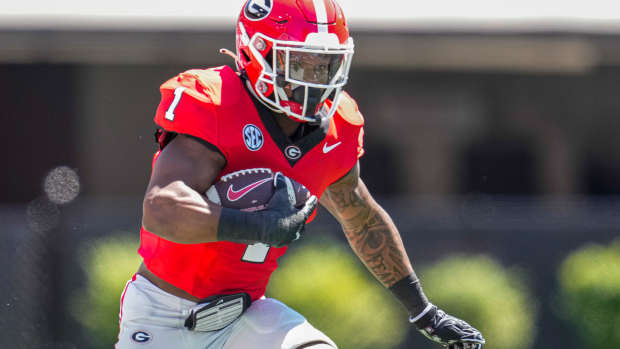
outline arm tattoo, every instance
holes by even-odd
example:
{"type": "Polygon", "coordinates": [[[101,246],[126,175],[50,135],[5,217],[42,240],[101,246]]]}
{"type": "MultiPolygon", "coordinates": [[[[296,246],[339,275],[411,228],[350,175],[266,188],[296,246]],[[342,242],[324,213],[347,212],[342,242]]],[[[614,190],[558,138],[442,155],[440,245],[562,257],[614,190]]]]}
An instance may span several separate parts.
{"type": "Polygon", "coordinates": [[[388,214],[376,203],[359,177],[359,168],[357,164],[349,173],[339,181],[331,185],[325,193],[321,202],[340,223],[347,238],[352,248],[366,266],[381,283],[388,287],[412,273],[412,267],[405,250],[399,233],[388,214]]]}

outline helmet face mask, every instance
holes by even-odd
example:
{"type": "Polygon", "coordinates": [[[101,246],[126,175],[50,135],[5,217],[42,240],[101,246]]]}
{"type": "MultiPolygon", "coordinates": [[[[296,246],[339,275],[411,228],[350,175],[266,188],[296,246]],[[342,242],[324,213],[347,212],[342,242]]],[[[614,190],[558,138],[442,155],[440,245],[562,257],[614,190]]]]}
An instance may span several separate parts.
{"type": "MultiPolygon", "coordinates": [[[[314,122],[334,116],[342,89],[346,85],[354,49],[353,40],[349,37],[342,13],[333,0],[327,0],[341,17],[334,25],[334,30],[341,35],[328,31],[329,24],[322,25],[306,20],[308,14],[303,12],[295,0],[273,0],[273,11],[269,10],[263,20],[244,14],[252,1],[248,1],[239,19],[237,33],[238,68],[246,73],[251,90],[260,101],[274,111],[284,113],[297,121],[314,122]],[[284,12],[288,17],[284,28],[270,18],[280,9],[280,18],[284,12]],[[275,39],[263,32],[273,31],[274,22],[280,38],[284,37],[288,40],[275,39]],[[293,35],[305,30],[305,35],[293,35]],[[250,38],[247,32],[253,32],[250,38]]],[[[312,0],[305,0],[311,4],[312,0]]]]}

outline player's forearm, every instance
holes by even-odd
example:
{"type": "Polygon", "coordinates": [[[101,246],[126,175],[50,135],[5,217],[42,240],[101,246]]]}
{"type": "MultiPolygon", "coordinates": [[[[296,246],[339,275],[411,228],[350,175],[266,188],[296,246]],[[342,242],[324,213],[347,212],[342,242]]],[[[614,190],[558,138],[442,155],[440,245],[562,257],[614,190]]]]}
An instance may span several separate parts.
{"type": "Polygon", "coordinates": [[[411,274],[413,271],[398,231],[388,214],[379,206],[369,193],[365,185],[359,177],[359,169],[357,165],[350,173],[337,183],[331,186],[322,199],[322,203],[340,223],[351,246],[360,259],[380,282],[388,287],[411,274]]]}
{"type": "Polygon", "coordinates": [[[217,228],[221,207],[210,202],[202,195],[181,183],[175,182],[163,188],[152,188],[147,192],[143,204],[143,215],[142,224],[148,231],[161,237],[174,242],[186,244],[210,242],[217,241],[217,228]]]}
{"type": "Polygon", "coordinates": [[[411,264],[404,248],[400,235],[388,214],[373,200],[365,206],[351,219],[342,222],[342,227],[349,242],[354,251],[373,274],[384,286],[389,287],[413,272],[411,264]]]}
{"type": "Polygon", "coordinates": [[[424,312],[429,303],[422,290],[419,280],[414,272],[403,245],[400,235],[388,214],[373,199],[362,181],[353,172],[351,176],[346,177],[331,187],[322,203],[340,222],[352,248],[367,267],[382,284],[389,289],[413,316],[424,312]],[[353,191],[346,189],[353,187],[353,191]]]}

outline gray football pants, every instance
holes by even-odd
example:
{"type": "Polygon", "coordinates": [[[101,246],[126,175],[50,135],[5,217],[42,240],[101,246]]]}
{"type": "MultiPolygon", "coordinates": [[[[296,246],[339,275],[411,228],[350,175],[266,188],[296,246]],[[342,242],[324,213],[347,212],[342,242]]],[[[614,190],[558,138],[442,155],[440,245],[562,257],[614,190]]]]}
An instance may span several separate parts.
{"type": "Polygon", "coordinates": [[[327,336],[307,322],[303,316],[275,299],[265,298],[254,301],[242,316],[222,330],[210,332],[189,331],[184,325],[185,320],[196,303],[172,295],[162,290],[140,275],[136,275],[135,279],[128,282],[121,298],[120,331],[116,349],[278,349],[292,349],[310,347],[310,343],[326,343],[336,348],[335,344],[327,336]]]}

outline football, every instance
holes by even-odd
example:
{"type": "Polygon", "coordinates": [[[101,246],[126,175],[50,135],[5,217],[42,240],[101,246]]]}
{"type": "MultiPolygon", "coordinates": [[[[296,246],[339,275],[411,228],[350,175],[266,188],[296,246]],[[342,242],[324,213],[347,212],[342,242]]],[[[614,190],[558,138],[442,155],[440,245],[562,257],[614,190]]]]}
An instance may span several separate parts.
{"type": "MultiPolygon", "coordinates": [[[[207,190],[206,195],[209,200],[224,207],[237,209],[247,211],[255,211],[264,209],[275,192],[274,178],[276,174],[269,169],[265,168],[254,168],[237,171],[224,176],[207,190]]],[[[289,178],[284,176],[290,200],[294,200],[296,207],[301,207],[311,195],[305,186],[289,178]]]]}

